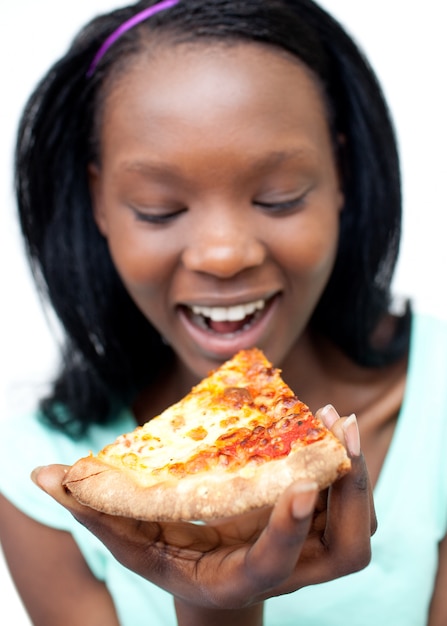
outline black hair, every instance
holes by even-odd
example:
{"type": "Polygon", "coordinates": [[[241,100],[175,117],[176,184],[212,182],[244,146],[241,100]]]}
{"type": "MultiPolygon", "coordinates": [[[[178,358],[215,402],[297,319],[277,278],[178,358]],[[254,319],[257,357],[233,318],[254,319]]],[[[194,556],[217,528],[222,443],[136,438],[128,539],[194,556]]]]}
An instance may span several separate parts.
{"type": "Polygon", "coordinates": [[[97,116],[108,80],[148,43],[147,33],[180,41],[210,40],[259,42],[282,49],[300,58],[316,75],[323,87],[344,187],[345,207],[341,214],[340,240],[334,271],[311,321],[313,328],[333,341],[350,357],[364,366],[379,366],[394,361],[408,348],[410,310],[403,316],[396,335],[386,348],[376,349],[370,338],[379,321],[389,311],[391,282],[398,253],[401,228],[401,194],[399,165],[394,129],[378,80],[357,45],[336,20],[311,0],[182,0],[176,5],[133,28],[116,41],[100,61],[91,78],[86,75],[93,58],[106,37],[124,21],[154,2],[139,2],[93,19],[78,35],[64,56],[53,66],[34,91],[24,111],[19,128],[16,156],[16,185],[20,218],[31,264],[39,290],[52,305],[65,331],[62,366],[49,396],[41,401],[42,412],[51,423],[76,435],[93,422],[104,423],[125,406],[172,361],[173,352],[130,300],[115,270],[105,242],[94,222],[87,175],[88,164],[98,158],[97,116]]]}

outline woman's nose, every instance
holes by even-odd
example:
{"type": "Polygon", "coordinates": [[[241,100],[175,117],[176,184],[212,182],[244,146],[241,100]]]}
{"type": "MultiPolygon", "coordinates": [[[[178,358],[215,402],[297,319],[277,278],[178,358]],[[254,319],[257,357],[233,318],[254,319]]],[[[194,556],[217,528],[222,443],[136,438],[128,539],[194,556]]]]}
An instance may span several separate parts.
{"type": "Polygon", "coordinates": [[[248,269],[261,265],[265,259],[266,253],[264,244],[258,240],[244,219],[232,219],[228,217],[213,220],[205,218],[195,232],[191,240],[185,242],[185,246],[182,257],[182,262],[188,270],[210,274],[222,278],[228,278],[248,269]]]}

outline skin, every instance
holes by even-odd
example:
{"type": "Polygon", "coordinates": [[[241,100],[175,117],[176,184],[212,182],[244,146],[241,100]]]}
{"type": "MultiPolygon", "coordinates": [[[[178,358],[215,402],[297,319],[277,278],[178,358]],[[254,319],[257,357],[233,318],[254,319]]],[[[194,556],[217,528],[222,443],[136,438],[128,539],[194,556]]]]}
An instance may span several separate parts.
{"type": "Polygon", "coordinates": [[[116,266],[133,300],[176,350],[180,377],[197,380],[249,342],[262,348],[273,362],[282,363],[302,334],[332,270],[338,239],[339,217],[343,199],[319,88],[298,62],[253,46],[207,50],[181,47],[184,62],[180,62],[177,47],[149,66],[143,58],[112,91],[111,104],[104,109],[100,168],[90,168],[97,223],[108,242],[116,266]],[[239,333],[239,338],[196,337],[180,312],[182,305],[230,306],[269,298],[276,295],[272,313],[255,333],[239,333]],[[269,64],[270,79],[265,81],[265,64],[269,64]],[[288,85],[289,71],[294,74],[293,86],[288,85]],[[277,204],[286,202],[292,206],[281,210],[277,204]],[[146,221],[158,217],[158,224],[146,221]]]}
{"type": "MultiPolygon", "coordinates": [[[[332,402],[342,416],[355,411],[359,419],[341,418],[332,406],[318,413],[346,445],[354,466],[351,472],[321,495],[312,484],[295,484],[286,490],[273,509],[205,528],[181,524],[151,524],[107,516],[81,506],[60,487],[65,468],[53,465],[35,472],[33,480],[100,538],[121,563],[174,594],[179,625],[231,624],[261,625],[264,599],[365,568],[370,558],[370,537],[376,526],[366,459],[374,486],[390,443],[405,386],[406,360],[374,372],[353,363],[331,344],[309,332],[307,323],[330,275],[338,242],[339,219],[343,206],[343,192],[319,86],[307,70],[292,57],[255,44],[228,47],[159,47],[152,57],[145,53],[111,84],[102,117],[100,164],[92,164],[89,171],[97,225],[108,243],[114,262],[131,297],[176,351],[178,359],[166,378],[140,395],[133,409],[140,424],[186,393],[195,382],[238,348],[256,343],[283,371],[284,377],[313,411],[332,402]],[[205,332],[193,324],[185,306],[232,306],[261,299],[270,300],[257,322],[237,333],[205,332]]],[[[118,625],[117,615],[105,586],[94,578],[70,535],[37,524],[1,498],[0,530],[7,560],[35,625],[118,625]]],[[[447,622],[447,603],[440,591],[447,583],[445,544],[428,626],[439,626],[447,622]]]]}

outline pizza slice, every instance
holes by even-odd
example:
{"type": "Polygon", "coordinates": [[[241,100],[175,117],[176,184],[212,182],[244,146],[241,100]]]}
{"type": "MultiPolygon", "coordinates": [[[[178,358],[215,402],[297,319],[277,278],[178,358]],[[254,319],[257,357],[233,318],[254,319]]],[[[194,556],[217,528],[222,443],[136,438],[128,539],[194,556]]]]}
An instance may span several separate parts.
{"type": "Polygon", "coordinates": [[[145,520],[208,520],[235,515],[273,504],[288,485],[297,480],[315,481],[322,490],[350,470],[350,460],[343,445],[311,412],[295,395],[281,377],[281,371],[273,366],[259,349],[241,351],[194,387],[184,398],[132,432],[120,436],[96,455],[91,454],[77,461],[67,472],[64,485],[78,501],[100,511],[145,520]]]}

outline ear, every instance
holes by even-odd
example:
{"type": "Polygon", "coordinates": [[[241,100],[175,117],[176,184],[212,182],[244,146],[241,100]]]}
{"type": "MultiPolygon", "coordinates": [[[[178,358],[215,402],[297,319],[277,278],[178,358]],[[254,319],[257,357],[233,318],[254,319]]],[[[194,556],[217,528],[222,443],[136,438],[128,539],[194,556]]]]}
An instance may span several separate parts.
{"type": "Polygon", "coordinates": [[[101,174],[99,168],[96,164],[91,163],[88,167],[88,177],[90,193],[92,201],[93,215],[97,226],[99,230],[104,237],[107,237],[107,221],[105,216],[103,199],[102,195],[101,174]]]}

